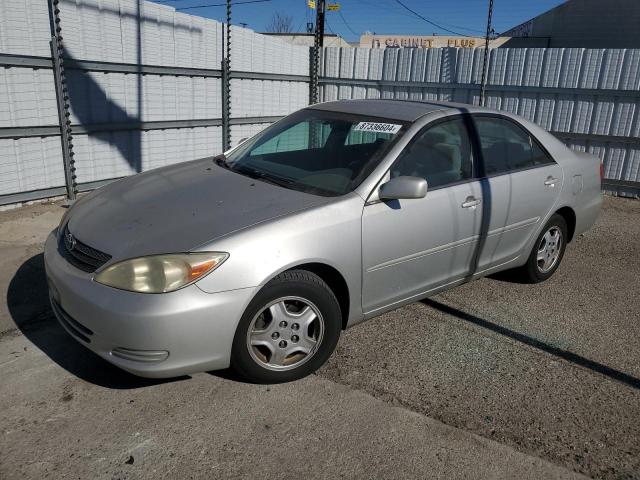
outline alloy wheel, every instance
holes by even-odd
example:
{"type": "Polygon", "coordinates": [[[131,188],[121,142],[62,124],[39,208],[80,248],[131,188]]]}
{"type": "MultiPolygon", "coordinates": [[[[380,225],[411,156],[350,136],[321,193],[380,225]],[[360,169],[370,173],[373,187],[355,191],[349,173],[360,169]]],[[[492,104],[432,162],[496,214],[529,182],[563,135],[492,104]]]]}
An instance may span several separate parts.
{"type": "Polygon", "coordinates": [[[296,368],[310,360],[317,351],[322,341],[325,329],[324,320],[318,308],[309,300],[299,297],[285,297],[275,300],[266,306],[253,318],[248,330],[246,340],[248,350],[253,360],[266,369],[282,371],[296,368]]]}
{"type": "Polygon", "coordinates": [[[561,254],[563,237],[562,239],[562,230],[556,226],[552,226],[542,237],[539,243],[537,251],[537,262],[538,270],[542,273],[547,273],[552,270],[557,263],[561,254]]]}

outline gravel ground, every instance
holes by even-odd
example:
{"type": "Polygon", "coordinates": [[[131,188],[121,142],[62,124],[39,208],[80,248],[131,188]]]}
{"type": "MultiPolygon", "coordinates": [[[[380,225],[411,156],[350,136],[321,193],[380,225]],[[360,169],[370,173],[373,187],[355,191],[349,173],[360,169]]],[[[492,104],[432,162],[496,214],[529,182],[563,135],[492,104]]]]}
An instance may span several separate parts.
{"type": "Polygon", "coordinates": [[[561,266],[551,280],[535,286],[514,283],[505,277],[483,279],[398,310],[351,329],[343,335],[337,351],[320,375],[453,425],[597,478],[640,478],[640,287],[640,201],[606,197],[603,212],[594,228],[569,245],[561,266]]]}
{"type": "Polygon", "coordinates": [[[56,205],[39,205],[0,214],[0,293],[8,301],[0,305],[0,332],[16,328],[0,336],[0,478],[51,477],[152,478],[158,475],[204,477],[278,476],[286,472],[305,477],[394,478],[431,476],[442,478],[566,478],[568,469],[597,478],[640,478],[640,291],[640,202],[608,197],[596,227],[570,244],[559,271],[548,282],[534,286],[515,283],[506,276],[480,280],[357,326],[344,333],[334,356],[318,374],[300,382],[268,389],[202,373],[180,381],[150,382],[132,377],[108,365],[73,341],[54,321],[47,305],[41,250],[45,234],[57,223],[62,210],[56,205]],[[313,453],[317,463],[295,460],[313,453]]]}

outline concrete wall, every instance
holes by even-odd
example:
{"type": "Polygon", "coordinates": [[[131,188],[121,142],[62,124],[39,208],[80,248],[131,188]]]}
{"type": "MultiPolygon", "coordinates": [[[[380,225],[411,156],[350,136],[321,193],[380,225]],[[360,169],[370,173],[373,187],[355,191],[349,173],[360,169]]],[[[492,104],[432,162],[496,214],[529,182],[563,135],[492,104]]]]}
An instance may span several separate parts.
{"type": "MultiPolygon", "coordinates": [[[[159,74],[67,69],[73,126],[104,126],[89,134],[74,134],[74,148],[78,183],[84,183],[119,177],[177,162],[220,153],[222,133],[220,126],[201,126],[190,128],[108,129],[143,122],[170,122],[180,120],[219,121],[221,117],[221,79],[211,75],[159,74]]],[[[174,8],[150,2],[131,0],[64,0],[61,4],[61,23],[66,59],[111,62],[117,65],[154,66],[215,70],[221,68],[223,25],[216,21],[176,12],[174,8]]],[[[0,196],[65,185],[59,135],[0,138],[0,196]]],[[[12,66],[0,69],[0,130],[15,127],[44,127],[58,124],[52,69],[12,66]]],[[[232,27],[231,71],[308,76],[308,49],[237,27],[232,27]]],[[[45,0],[0,1],[0,54],[50,57],[48,8],[45,0]]],[[[231,81],[231,118],[281,116],[308,104],[308,82],[236,78],[231,81]]],[[[264,128],[268,122],[231,127],[232,145],[247,134],[264,128]]]]}
{"type": "MultiPolygon", "coordinates": [[[[514,49],[500,48],[490,50],[486,106],[519,114],[552,132],[572,148],[597,154],[605,161],[605,174],[608,179],[640,183],[640,50],[540,49],[514,49]]],[[[385,98],[450,101],[478,104],[484,49],[325,49],[321,97],[323,101],[356,98],[385,98]]]]}

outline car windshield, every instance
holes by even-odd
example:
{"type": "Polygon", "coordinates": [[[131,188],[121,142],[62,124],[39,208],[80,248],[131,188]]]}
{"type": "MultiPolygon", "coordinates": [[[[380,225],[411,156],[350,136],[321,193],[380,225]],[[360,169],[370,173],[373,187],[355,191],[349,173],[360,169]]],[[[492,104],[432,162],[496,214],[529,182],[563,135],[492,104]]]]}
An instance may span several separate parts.
{"type": "Polygon", "coordinates": [[[343,195],[353,190],[367,177],[386,153],[404,132],[406,125],[400,121],[310,109],[304,109],[283,119],[233,150],[218,163],[233,171],[290,188],[324,196],[334,196],[343,195]]]}

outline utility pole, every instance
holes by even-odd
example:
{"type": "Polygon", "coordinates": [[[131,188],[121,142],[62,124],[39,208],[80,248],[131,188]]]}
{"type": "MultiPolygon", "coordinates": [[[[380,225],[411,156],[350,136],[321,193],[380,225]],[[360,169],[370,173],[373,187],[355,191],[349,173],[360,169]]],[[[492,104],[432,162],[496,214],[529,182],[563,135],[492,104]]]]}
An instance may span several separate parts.
{"type": "Polygon", "coordinates": [[[480,107],[485,105],[486,78],[488,66],[489,40],[492,30],[491,23],[492,25],[492,20],[493,0],[489,0],[489,7],[488,14],[487,27],[485,41],[485,47],[483,65],[481,81],[481,86],[479,102],[480,107]]]}
{"type": "Polygon", "coordinates": [[[310,104],[314,104],[318,102],[318,82],[320,58],[321,52],[323,47],[324,39],[325,5],[325,0],[317,0],[316,5],[316,23],[314,45],[312,54],[311,71],[310,100],[310,104]]]}

